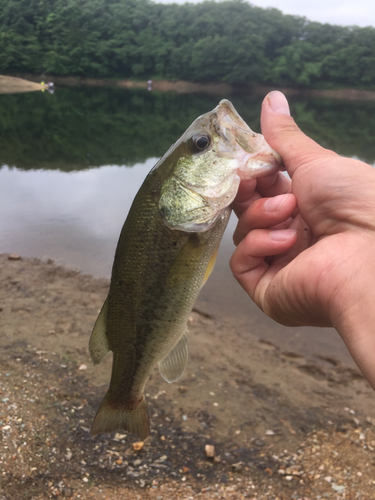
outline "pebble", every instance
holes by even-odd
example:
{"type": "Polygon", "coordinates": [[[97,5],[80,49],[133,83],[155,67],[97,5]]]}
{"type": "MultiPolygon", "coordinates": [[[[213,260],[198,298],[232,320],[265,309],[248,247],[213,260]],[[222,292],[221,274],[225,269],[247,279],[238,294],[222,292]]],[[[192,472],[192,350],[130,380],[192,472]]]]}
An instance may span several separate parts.
{"type": "Polygon", "coordinates": [[[205,446],[205,454],[207,458],[213,458],[215,455],[215,447],[213,445],[207,444],[205,446]]]}
{"type": "Polygon", "coordinates": [[[138,451],[142,449],[144,445],[144,442],[142,441],[137,441],[139,442],[134,442],[132,445],[134,451],[138,451]]]}
{"type": "Polygon", "coordinates": [[[240,462],[233,464],[232,463],[232,468],[236,471],[238,472],[243,470],[245,464],[241,461],[240,462]]]}
{"type": "Polygon", "coordinates": [[[337,483],[332,483],[331,487],[332,487],[333,490],[339,493],[341,493],[345,490],[346,486],[340,485],[335,484],[337,483]]]}
{"type": "Polygon", "coordinates": [[[120,441],[126,438],[126,435],[124,434],[119,433],[115,433],[115,435],[113,439],[116,441],[120,441]]]}
{"type": "Polygon", "coordinates": [[[87,366],[85,364],[81,364],[78,368],[78,370],[86,370],[87,368],[87,366]]]}
{"type": "Polygon", "coordinates": [[[21,259],[20,255],[13,253],[11,254],[9,254],[8,259],[9,260],[19,260],[21,259]]]}

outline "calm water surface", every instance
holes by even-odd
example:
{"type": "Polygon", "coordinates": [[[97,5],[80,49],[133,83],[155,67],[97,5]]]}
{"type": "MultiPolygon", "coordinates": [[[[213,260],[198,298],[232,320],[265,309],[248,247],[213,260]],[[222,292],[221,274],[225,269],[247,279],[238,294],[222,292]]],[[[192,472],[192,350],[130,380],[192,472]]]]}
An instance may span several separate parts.
{"type": "MultiPolygon", "coordinates": [[[[213,108],[219,100],[217,96],[160,94],[143,91],[80,88],[59,90],[52,94],[0,95],[0,252],[12,252],[44,259],[48,258],[98,277],[109,276],[118,237],[134,196],[146,175],[157,160],[198,115],[213,108]]],[[[234,248],[231,239],[236,220],[232,217],[223,241],[214,273],[202,291],[198,303],[199,308],[219,318],[237,322],[239,335],[250,333],[276,343],[283,349],[310,355],[333,355],[345,362],[350,362],[346,348],[333,330],[312,328],[289,329],[277,325],[263,316],[250,301],[231,276],[228,261],[234,248]]],[[[293,116],[304,130],[325,146],[347,156],[357,157],[374,165],[375,159],[375,105],[371,103],[349,103],[326,100],[300,100],[291,102],[293,116]]],[[[250,96],[223,96],[231,99],[241,114],[255,131],[259,131],[260,99],[250,96]]]]}

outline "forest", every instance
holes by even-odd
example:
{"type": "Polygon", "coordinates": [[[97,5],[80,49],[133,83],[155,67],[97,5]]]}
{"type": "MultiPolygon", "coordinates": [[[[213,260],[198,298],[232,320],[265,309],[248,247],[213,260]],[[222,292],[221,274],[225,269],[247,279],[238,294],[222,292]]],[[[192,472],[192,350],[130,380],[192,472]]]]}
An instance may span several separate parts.
{"type": "Polygon", "coordinates": [[[352,87],[375,89],[375,27],[347,27],[311,22],[303,17],[286,15],[274,8],[263,9],[241,0],[206,1],[195,4],[161,4],[146,0],[0,0],[0,71],[4,74],[31,73],[37,75],[81,76],[85,77],[182,80],[206,82],[223,82],[252,85],[271,85],[324,88],[352,87]]]}

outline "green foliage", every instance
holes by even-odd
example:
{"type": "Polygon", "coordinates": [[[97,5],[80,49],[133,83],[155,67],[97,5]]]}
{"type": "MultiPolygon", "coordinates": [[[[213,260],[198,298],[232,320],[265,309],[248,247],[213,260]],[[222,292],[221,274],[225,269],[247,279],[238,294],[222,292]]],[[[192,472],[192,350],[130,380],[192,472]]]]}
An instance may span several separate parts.
{"type": "Polygon", "coordinates": [[[284,15],[277,9],[261,9],[241,0],[204,1],[196,4],[156,4],[149,0],[0,0],[0,72],[26,72],[93,77],[119,77],[183,79],[193,81],[224,81],[234,83],[308,86],[349,86],[374,88],[375,84],[375,28],[343,27],[311,22],[301,17],[284,15]]]}

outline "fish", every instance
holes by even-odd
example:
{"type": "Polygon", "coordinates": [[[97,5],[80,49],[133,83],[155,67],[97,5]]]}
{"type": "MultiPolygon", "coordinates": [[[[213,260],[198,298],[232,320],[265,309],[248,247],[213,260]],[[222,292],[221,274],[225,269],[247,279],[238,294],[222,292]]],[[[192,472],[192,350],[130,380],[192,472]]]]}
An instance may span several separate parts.
{"type": "Polygon", "coordinates": [[[200,290],[212,272],[219,246],[231,212],[230,206],[236,195],[241,179],[249,179],[269,174],[282,169],[282,159],[266,142],[263,136],[252,131],[229,100],[223,99],[213,110],[198,117],[150,171],[135,197],[121,232],[115,254],[109,291],[93,329],[89,343],[90,357],[96,366],[112,351],[113,359],[110,385],[97,411],[91,427],[91,435],[121,430],[135,434],[142,442],[150,433],[150,420],[143,390],[156,364],[161,375],[167,382],[175,382],[183,375],[188,358],[187,322],[200,290]]]}

